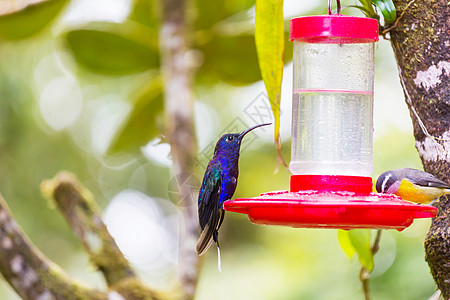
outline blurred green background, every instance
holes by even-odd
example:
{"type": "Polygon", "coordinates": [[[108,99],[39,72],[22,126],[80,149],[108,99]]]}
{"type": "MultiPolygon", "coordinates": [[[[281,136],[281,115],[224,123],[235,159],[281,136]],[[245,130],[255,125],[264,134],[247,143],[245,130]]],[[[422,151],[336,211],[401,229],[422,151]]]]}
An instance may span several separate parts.
{"type": "MultiPolygon", "coordinates": [[[[178,259],[178,239],[183,230],[174,198],[176,178],[172,171],[168,145],[160,140],[162,101],[159,77],[157,8],[150,0],[74,0],[70,1],[54,0],[51,5],[8,15],[33,1],[2,1],[0,23],[0,190],[21,226],[39,248],[71,275],[88,286],[105,287],[102,278],[89,262],[64,220],[40,194],[39,185],[42,180],[52,177],[60,170],[71,170],[95,195],[104,212],[105,221],[121,248],[149,285],[167,289],[173,287],[178,259]]],[[[208,251],[201,272],[196,299],[362,299],[357,258],[349,260],[340,248],[335,230],[296,229],[252,225],[244,215],[228,213],[221,231],[222,273],[217,272],[217,258],[215,250],[208,251]]],[[[190,10],[194,30],[192,57],[198,65],[195,87],[195,116],[199,150],[197,172],[192,181],[199,183],[216,140],[225,131],[272,120],[264,87],[260,79],[252,33],[254,18],[253,1],[193,1],[190,10]]],[[[422,168],[414,144],[410,120],[401,89],[394,57],[388,42],[382,39],[377,45],[376,62],[374,130],[374,179],[384,170],[401,167],[422,168]]],[[[384,230],[371,281],[373,299],[426,299],[434,293],[435,286],[424,258],[423,240],[429,226],[430,220],[419,220],[402,232],[384,230]]],[[[290,173],[283,168],[275,175],[275,152],[271,130],[260,130],[253,138],[244,140],[240,163],[240,177],[235,197],[251,197],[267,191],[288,189],[290,173]]],[[[288,62],[285,67],[282,94],[281,132],[284,157],[289,159],[292,65],[288,62]]],[[[303,2],[285,0],[286,21],[293,16],[326,13],[326,1],[303,2]]],[[[19,299],[10,287],[1,280],[0,299],[19,299]]],[[[286,61],[293,55],[288,42],[286,61]]],[[[343,12],[360,15],[355,9],[343,12]]]]}

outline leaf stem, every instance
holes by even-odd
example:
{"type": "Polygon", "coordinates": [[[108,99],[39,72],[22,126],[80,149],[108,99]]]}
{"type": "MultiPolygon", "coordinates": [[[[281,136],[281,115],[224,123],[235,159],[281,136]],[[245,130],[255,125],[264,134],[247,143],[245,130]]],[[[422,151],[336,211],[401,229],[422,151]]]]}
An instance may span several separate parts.
{"type": "MultiPolygon", "coordinates": [[[[370,291],[370,287],[369,282],[370,284],[370,272],[365,267],[361,267],[359,278],[362,284],[365,300],[370,300],[371,298],[370,291]]],[[[374,242],[371,248],[371,251],[373,256],[378,252],[379,248],[379,242],[380,244],[382,230],[378,228],[377,233],[374,242]]]]}

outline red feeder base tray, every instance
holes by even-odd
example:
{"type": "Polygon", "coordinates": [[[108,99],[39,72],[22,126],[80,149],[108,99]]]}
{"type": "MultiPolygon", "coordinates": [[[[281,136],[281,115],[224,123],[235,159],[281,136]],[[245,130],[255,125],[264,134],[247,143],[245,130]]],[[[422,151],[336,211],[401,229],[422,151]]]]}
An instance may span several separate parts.
{"type": "Polygon", "coordinates": [[[427,218],[436,216],[437,208],[427,205],[414,204],[403,200],[397,196],[389,194],[368,193],[364,194],[351,192],[302,190],[297,192],[279,191],[265,193],[256,198],[242,198],[224,202],[224,210],[247,214],[252,223],[268,225],[281,225],[302,228],[338,228],[348,230],[356,228],[395,229],[400,231],[411,225],[415,218],[427,218]]]}

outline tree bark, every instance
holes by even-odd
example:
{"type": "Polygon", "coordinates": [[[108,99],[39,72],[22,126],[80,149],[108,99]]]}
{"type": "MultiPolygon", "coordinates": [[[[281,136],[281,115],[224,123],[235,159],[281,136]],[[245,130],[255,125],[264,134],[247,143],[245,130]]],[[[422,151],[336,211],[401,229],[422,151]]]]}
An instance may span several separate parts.
{"type": "Polygon", "coordinates": [[[194,159],[197,153],[193,116],[193,85],[192,80],[194,63],[190,57],[189,23],[187,19],[188,0],[162,0],[162,21],[160,35],[161,70],[164,77],[164,89],[166,126],[165,130],[166,136],[171,146],[171,152],[173,160],[173,168],[177,179],[180,199],[179,203],[184,217],[184,232],[180,241],[180,253],[179,276],[185,299],[193,299],[195,292],[199,267],[199,259],[195,247],[198,234],[198,223],[196,199],[193,199],[191,187],[188,183],[190,178],[194,172],[194,159]]]}
{"type": "MultiPolygon", "coordinates": [[[[426,171],[433,174],[443,181],[450,183],[450,40],[450,3],[445,0],[399,0],[394,2],[399,18],[397,25],[390,30],[391,40],[398,66],[400,79],[412,119],[416,146],[426,171]]],[[[426,260],[429,264],[432,276],[445,299],[450,299],[450,202],[448,197],[442,197],[435,204],[439,210],[438,215],[433,220],[425,241],[426,260]]]]}

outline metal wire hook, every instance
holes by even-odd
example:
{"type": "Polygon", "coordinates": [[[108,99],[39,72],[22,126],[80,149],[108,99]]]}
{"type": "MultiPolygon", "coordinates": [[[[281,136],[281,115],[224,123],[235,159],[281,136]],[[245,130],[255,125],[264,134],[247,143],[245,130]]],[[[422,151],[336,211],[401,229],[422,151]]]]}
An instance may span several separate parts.
{"type": "MultiPolygon", "coordinates": [[[[332,13],[332,8],[331,10],[332,4],[332,0],[328,0],[328,14],[331,15],[332,13]]],[[[341,8],[340,0],[336,0],[337,8],[337,14],[340,14],[341,8]]]]}

